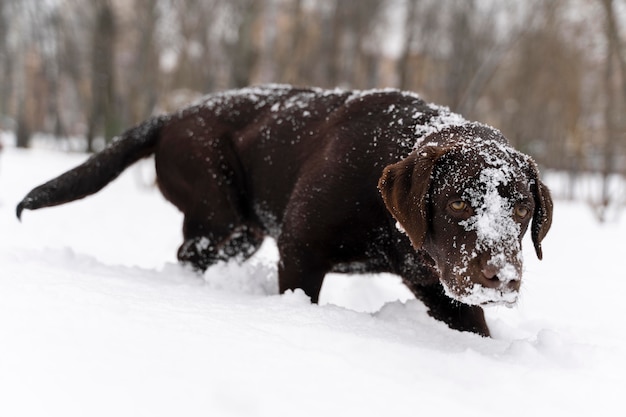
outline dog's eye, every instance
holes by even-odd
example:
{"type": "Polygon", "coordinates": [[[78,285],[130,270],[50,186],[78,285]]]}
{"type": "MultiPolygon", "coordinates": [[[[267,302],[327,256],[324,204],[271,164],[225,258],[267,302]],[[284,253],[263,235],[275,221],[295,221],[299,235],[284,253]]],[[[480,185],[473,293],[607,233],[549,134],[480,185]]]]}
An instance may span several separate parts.
{"type": "Polygon", "coordinates": [[[515,214],[518,218],[522,219],[526,218],[529,214],[530,210],[526,207],[521,205],[517,205],[514,210],[515,214]]]}
{"type": "Polygon", "coordinates": [[[467,204],[465,201],[459,200],[455,200],[457,201],[452,201],[449,205],[452,210],[457,211],[462,211],[466,209],[467,208],[467,204]]]}

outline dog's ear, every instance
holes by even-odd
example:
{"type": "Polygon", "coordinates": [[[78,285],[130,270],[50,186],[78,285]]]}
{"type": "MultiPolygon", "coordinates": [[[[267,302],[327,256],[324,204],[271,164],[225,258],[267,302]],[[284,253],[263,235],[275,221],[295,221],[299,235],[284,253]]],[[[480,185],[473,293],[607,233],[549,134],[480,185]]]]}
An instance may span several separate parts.
{"type": "Polygon", "coordinates": [[[420,249],[424,242],[428,227],[427,195],[432,180],[431,175],[436,162],[448,149],[436,146],[429,146],[413,151],[409,156],[397,163],[388,166],[384,169],[378,184],[382,197],[387,208],[407,234],[416,249],[420,249]]]}
{"type": "Polygon", "coordinates": [[[553,208],[553,203],[549,189],[540,181],[537,167],[534,161],[529,160],[530,171],[531,189],[535,203],[535,207],[531,227],[531,235],[537,257],[541,260],[543,256],[542,251],[541,243],[551,227],[553,208]]]}

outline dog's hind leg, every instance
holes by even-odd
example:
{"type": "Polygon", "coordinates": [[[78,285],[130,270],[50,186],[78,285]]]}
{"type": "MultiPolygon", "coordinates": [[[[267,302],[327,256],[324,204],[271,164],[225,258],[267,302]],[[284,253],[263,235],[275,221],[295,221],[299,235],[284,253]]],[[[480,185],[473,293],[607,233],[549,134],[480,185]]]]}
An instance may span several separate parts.
{"type": "Polygon", "coordinates": [[[227,135],[210,138],[202,138],[204,133],[200,132],[193,136],[200,139],[181,139],[175,136],[180,133],[181,127],[165,136],[156,154],[156,162],[159,187],[166,198],[184,213],[183,234],[184,240],[178,251],[178,260],[202,272],[216,262],[233,258],[242,261],[246,259],[256,251],[263,241],[264,231],[255,219],[246,190],[246,179],[235,148],[227,135]]]}
{"type": "Polygon", "coordinates": [[[190,266],[195,269],[203,272],[209,267],[219,261],[226,261],[234,258],[239,262],[243,262],[255,253],[262,244],[264,236],[260,229],[254,226],[245,225],[239,225],[229,230],[220,233],[216,227],[202,226],[197,222],[185,217],[184,228],[185,239],[178,251],[178,257],[179,261],[190,266]]]}
{"type": "Polygon", "coordinates": [[[237,184],[231,184],[227,187],[222,183],[210,181],[200,188],[204,190],[193,204],[189,204],[184,212],[183,234],[184,240],[178,251],[178,258],[182,263],[191,265],[195,270],[204,271],[215,262],[233,259],[242,262],[252,256],[262,244],[265,234],[263,228],[249,215],[250,211],[245,209],[245,202],[239,194],[237,184]]]}

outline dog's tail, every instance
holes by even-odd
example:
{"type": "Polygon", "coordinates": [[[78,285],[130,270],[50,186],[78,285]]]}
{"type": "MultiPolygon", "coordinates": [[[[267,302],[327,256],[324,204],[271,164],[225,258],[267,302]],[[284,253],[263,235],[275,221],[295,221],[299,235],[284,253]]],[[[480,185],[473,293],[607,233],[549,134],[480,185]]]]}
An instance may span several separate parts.
{"type": "Polygon", "coordinates": [[[159,140],[161,128],[168,116],[163,116],[152,118],[137,126],[126,131],[103,150],[89,158],[86,162],[35,188],[27,194],[17,206],[16,213],[19,220],[23,210],[27,209],[31,210],[58,205],[86,197],[97,192],[120,175],[128,167],[139,160],[152,154],[159,140]]]}

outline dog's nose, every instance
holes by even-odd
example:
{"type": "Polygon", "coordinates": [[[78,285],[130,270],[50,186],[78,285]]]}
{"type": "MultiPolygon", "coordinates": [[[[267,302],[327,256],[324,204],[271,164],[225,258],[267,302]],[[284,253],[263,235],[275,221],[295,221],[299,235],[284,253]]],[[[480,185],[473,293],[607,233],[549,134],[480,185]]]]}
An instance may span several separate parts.
{"type": "Polygon", "coordinates": [[[500,269],[496,266],[487,264],[488,265],[485,265],[481,272],[482,272],[483,276],[489,280],[497,279],[497,275],[500,269]]]}
{"type": "Polygon", "coordinates": [[[490,288],[496,288],[500,286],[501,282],[498,275],[500,268],[492,265],[485,265],[481,271],[483,278],[480,283],[485,287],[490,288]]]}
{"type": "Polygon", "coordinates": [[[511,291],[515,291],[519,290],[520,286],[520,279],[507,279],[507,271],[495,265],[487,264],[482,268],[481,272],[484,279],[481,279],[481,284],[488,288],[500,288],[504,283],[507,289],[511,291]]]}

